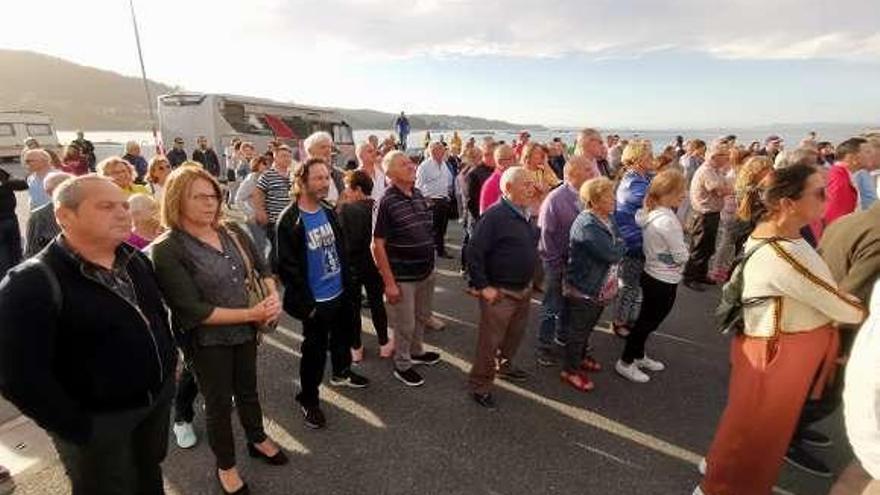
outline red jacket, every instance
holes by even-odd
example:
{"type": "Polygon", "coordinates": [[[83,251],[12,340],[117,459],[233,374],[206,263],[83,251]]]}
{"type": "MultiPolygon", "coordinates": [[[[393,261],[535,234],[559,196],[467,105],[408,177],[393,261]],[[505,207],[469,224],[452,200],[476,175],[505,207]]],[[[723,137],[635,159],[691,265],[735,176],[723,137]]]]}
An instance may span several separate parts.
{"type": "Polygon", "coordinates": [[[829,169],[827,177],[826,195],[827,199],[825,211],[823,219],[825,228],[840,217],[846,215],[855,211],[858,203],[858,192],[852,182],[851,175],[844,162],[838,162],[829,169]]]}

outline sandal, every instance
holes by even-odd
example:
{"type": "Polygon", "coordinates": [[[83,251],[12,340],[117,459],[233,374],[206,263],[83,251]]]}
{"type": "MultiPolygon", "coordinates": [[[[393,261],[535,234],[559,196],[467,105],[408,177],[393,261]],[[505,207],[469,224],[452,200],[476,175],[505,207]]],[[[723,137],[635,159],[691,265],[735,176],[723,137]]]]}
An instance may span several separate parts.
{"type": "Polygon", "coordinates": [[[628,337],[630,333],[630,329],[628,325],[624,324],[612,323],[612,330],[615,335],[619,337],[624,339],[628,337]]]}
{"type": "Polygon", "coordinates": [[[589,378],[586,373],[580,372],[574,372],[562,371],[560,376],[562,381],[570,385],[576,389],[583,392],[588,392],[594,388],[594,383],[589,378]]]}
{"type": "Polygon", "coordinates": [[[580,365],[580,369],[590,372],[600,372],[603,368],[602,366],[597,360],[590,356],[586,356],[583,360],[580,365]]]}

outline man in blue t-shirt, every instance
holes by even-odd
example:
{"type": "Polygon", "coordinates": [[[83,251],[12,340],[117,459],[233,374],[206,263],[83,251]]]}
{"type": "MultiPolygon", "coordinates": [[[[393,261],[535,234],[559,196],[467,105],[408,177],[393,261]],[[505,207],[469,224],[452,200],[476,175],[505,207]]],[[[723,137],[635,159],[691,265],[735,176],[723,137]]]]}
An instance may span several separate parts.
{"type": "Polygon", "coordinates": [[[301,389],[295,398],[301,405],[306,425],[313,428],[323,428],[327,423],[319,405],[319,387],[322,382],[328,348],[331,354],[332,370],[331,385],[364,388],[370,383],[367,379],[351,371],[351,346],[354,331],[352,311],[355,311],[349,269],[346,261],[341,229],[331,206],[324,201],[329,190],[330,176],[329,168],[322,158],[311,158],[297,169],[294,179],[296,200],[280,214],[277,226],[276,242],[273,247],[277,261],[277,271],[285,288],[283,305],[285,311],[303,322],[303,339],[301,347],[300,374],[301,389]]]}

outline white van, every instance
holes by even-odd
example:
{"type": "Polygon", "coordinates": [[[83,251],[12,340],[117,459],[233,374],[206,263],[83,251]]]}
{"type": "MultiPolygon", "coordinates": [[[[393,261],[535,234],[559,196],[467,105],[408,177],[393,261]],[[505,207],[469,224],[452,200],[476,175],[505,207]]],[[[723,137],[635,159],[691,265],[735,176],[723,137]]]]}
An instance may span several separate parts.
{"type": "Polygon", "coordinates": [[[41,147],[57,151],[60,147],[56,131],[51,118],[47,115],[37,111],[9,111],[0,113],[0,160],[18,160],[24,146],[24,141],[29,137],[35,138],[41,147]]]}

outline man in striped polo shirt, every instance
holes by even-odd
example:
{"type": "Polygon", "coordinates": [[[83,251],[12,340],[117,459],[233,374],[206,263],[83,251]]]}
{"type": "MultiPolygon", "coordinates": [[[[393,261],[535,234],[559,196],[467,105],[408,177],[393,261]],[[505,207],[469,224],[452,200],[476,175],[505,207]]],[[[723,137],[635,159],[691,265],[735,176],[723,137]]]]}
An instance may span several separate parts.
{"type": "Polygon", "coordinates": [[[436,364],[441,359],[438,353],[424,351],[422,344],[425,322],[430,319],[430,310],[434,287],[434,242],[432,229],[433,223],[430,207],[418,189],[414,187],[416,174],[415,165],[403,152],[394,151],[384,156],[383,163],[387,177],[391,183],[380,201],[375,224],[372,249],[374,258],[383,280],[388,314],[394,337],[394,376],[408,386],[418,386],[424,383],[423,379],[413,368],[414,364],[436,364]]]}
{"type": "Polygon", "coordinates": [[[255,193],[253,197],[256,223],[266,226],[267,236],[273,247],[275,243],[275,225],[280,214],[291,203],[291,192],[290,167],[292,160],[292,151],[288,146],[282,145],[277,148],[274,155],[274,162],[272,168],[264,172],[257,182],[255,193]]]}

